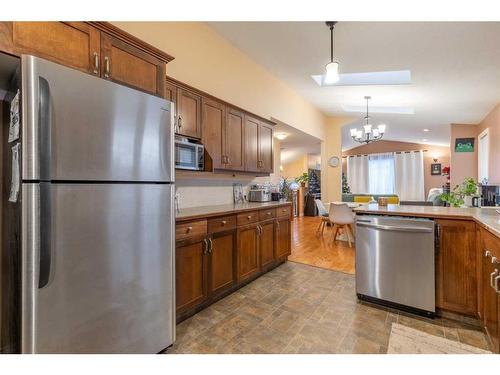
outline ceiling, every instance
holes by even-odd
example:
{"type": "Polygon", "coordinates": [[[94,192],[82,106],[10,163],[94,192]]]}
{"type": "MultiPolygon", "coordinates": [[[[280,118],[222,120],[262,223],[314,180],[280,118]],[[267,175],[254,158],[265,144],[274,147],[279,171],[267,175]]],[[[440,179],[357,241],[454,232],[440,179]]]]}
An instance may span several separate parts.
{"type": "Polygon", "coordinates": [[[385,139],[421,143],[449,145],[450,123],[479,123],[500,100],[500,51],[498,47],[500,32],[500,22],[339,22],[335,29],[335,56],[340,62],[340,73],[345,73],[410,69],[412,76],[412,84],[399,86],[361,86],[320,88],[309,76],[323,73],[323,68],[329,59],[329,31],[323,22],[209,22],[211,27],[234,45],[266,68],[327,115],[336,116],[354,116],[358,119],[343,129],[343,150],[357,145],[349,137],[349,129],[362,123],[363,114],[343,112],[342,105],[364,105],[364,95],[372,95],[371,105],[379,106],[413,107],[415,114],[373,114],[372,124],[387,123],[387,130],[385,139]]]}
{"type": "Polygon", "coordinates": [[[273,118],[272,120],[276,123],[275,129],[275,134],[280,133],[286,133],[287,137],[283,140],[279,140],[280,144],[281,164],[284,165],[293,162],[305,154],[319,155],[321,152],[321,140],[299,130],[278,120],[273,118]]]}

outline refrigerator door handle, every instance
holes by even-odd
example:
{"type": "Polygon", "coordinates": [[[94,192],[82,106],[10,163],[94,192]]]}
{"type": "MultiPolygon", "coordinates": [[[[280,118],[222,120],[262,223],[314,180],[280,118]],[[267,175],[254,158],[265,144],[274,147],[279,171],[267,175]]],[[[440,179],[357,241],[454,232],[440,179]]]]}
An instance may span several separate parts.
{"type": "Polygon", "coordinates": [[[52,255],[51,252],[51,202],[50,183],[46,182],[42,182],[40,185],[40,221],[39,225],[40,231],[39,266],[39,280],[38,287],[39,289],[45,287],[48,283],[50,279],[52,255]]]}
{"type": "Polygon", "coordinates": [[[40,130],[39,134],[40,138],[39,160],[40,172],[40,180],[50,180],[51,177],[50,170],[51,140],[51,106],[50,87],[48,82],[44,77],[39,77],[39,109],[38,118],[40,130]]]}

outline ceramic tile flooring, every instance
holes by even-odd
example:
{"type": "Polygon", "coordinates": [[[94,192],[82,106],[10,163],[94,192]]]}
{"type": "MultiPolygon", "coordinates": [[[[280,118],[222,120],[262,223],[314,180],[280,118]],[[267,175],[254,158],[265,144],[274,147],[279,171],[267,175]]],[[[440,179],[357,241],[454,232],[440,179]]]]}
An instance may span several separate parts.
{"type": "Polygon", "coordinates": [[[441,318],[432,320],[356,301],[354,276],[347,274],[291,262],[287,262],[244,287],[177,325],[177,341],[166,353],[386,353],[392,321],[439,336],[466,343],[481,348],[487,348],[485,336],[481,331],[464,323],[441,318]]]}

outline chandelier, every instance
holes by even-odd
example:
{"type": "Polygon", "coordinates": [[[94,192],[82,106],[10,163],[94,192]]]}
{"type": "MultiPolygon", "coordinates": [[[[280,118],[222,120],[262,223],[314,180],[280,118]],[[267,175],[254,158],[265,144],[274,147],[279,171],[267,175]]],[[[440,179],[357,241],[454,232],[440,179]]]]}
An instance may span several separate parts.
{"type": "Polygon", "coordinates": [[[364,118],[366,123],[363,127],[363,130],[359,130],[355,128],[350,129],[350,135],[356,142],[363,143],[367,144],[382,139],[386,129],[386,124],[381,124],[376,127],[378,128],[372,129],[370,122],[370,118],[369,114],[368,103],[371,98],[370,96],[365,96],[366,102],[366,115],[364,118]]]}

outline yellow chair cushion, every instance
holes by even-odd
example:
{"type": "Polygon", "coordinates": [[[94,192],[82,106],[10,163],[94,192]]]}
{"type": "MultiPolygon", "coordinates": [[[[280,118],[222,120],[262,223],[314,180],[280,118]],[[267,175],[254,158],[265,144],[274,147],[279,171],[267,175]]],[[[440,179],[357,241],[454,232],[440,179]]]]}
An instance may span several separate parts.
{"type": "Polygon", "coordinates": [[[399,204],[399,198],[397,197],[387,197],[388,203],[389,204],[399,204]]]}
{"type": "Polygon", "coordinates": [[[370,202],[371,198],[371,196],[354,196],[353,200],[354,200],[355,203],[366,203],[370,202]]]}

